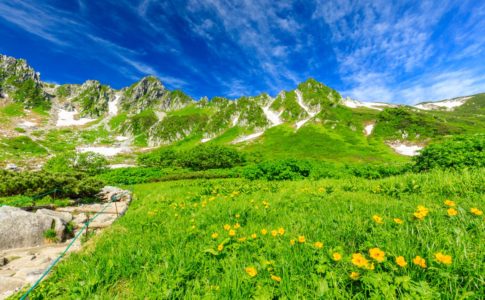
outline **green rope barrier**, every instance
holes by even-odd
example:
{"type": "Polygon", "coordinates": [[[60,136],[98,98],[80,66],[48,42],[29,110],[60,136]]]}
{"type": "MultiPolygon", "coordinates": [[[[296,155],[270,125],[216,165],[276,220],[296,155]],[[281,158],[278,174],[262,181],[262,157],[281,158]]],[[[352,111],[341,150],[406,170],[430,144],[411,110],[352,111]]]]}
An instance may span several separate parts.
{"type": "Polygon", "coordinates": [[[45,277],[67,252],[82,233],[97,216],[105,211],[106,209],[113,201],[112,200],[108,203],[107,203],[103,209],[95,214],[92,218],[88,220],[85,224],[65,249],[49,266],[44,272],[41,276],[29,289],[20,299],[21,300],[25,300],[28,295],[34,290],[43,279],[45,277]]]}

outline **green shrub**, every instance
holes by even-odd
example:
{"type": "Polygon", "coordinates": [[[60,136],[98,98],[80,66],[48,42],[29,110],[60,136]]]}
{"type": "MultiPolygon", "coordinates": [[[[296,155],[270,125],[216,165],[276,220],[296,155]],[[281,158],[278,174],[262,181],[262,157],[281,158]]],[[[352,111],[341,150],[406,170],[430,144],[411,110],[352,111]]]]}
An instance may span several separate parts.
{"type": "Polygon", "coordinates": [[[427,171],[436,168],[440,168],[444,169],[449,168],[453,169],[472,168],[479,168],[485,166],[485,134],[477,134],[479,135],[465,136],[457,136],[444,140],[443,142],[429,145],[422,150],[419,155],[414,158],[415,163],[414,168],[417,171],[427,171]]]}
{"type": "Polygon", "coordinates": [[[238,165],[241,165],[245,160],[244,156],[238,151],[232,148],[221,146],[200,145],[192,149],[185,151],[181,156],[180,161],[177,163],[181,166],[195,170],[220,169],[227,168],[231,168],[238,165]]]}
{"type": "Polygon", "coordinates": [[[348,166],[349,175],[350,174],[354,176],[369,179],[375,179],[382,178],[404,174],[406,172],[411,170],[411,165],[407,164],[403,165],[372,165],[366,164],[368,165],[364,165],[348,166]]]}
{"type": "Polygon", "coordinates": [[[167,172],[163,170],[155,168],[148,168],[138,167],[136,168],[127,168],[111,169],[104,173],[95,177],[111,185],[130,185],[134,184],[145,183],[155,181],[163,176],[167,174],[167,172]]]}
{"type": "Polygon", "coordinates": [[[302,161],[291,159],[286,160],[276,161],[270,161],[247,167],[243,171],[243,177],[252,180],[260,179],[273,180],[292,180],[301,179],[309,176],[311,171],[311,164],[306,161],[302,161]]]}
{"type": "Polygon", "coordinates": [[[177,159],[179,155],[173,150],[169,148],[161,148],[156,150],[149,153],[142,154],[138,156],[137,161],[139,165],[147,167],[154,167],[163,168],[167,167],[174,166],[177,159]]]}
{"type": "Polygon", "coordinates": [[[51,172],[66,173],[78,171],[79,172],[83,172],[90,175],[95,175],[103,172],[107,170],[108,162],[105,157],[99,154],[92,152],[76,153],[71,152],[67,153],[60,154],[54,157],[47,161],[43,168],[46,171],[51,172]]]}
{"type": "Polygon", "coordinates": [[[58,198],[93,198],[100,190],[104,186],[104,182],[98,179],[91,177],[87,177],[86,173],[55,173],[42,171],[36,172],[11,172],[2,170],[0,173],[0,197],[19,195],[31,196],[35,196],[43,194],[49,194],[58,198]]]}

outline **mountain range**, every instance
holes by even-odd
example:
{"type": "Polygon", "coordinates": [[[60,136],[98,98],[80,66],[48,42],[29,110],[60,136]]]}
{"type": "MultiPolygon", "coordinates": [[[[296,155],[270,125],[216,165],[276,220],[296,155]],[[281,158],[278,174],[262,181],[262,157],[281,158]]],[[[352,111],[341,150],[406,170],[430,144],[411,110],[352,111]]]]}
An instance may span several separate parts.
{"type": "Polygon", "coordinates": [[[281,91],[275,98],[265,93],[255,96],[246,96],[233,100],[223,97],[194,99],[180,90],[169,90],[156,77],[148,76],[128,87],[117,90],[94,80],[89,80],[82,84],[53,84],[42,81],[39,74],[24,60],[0,55],[0,162],[4,165],[10,162],[30,165],[40,163],[47,157],[66,151],[94,151],[110,157],[113,163],[125,163],[133,159],[135,153],[158,146],[169,146],[187,148],[201,143],[218,144],[230,144],[255,154],[273,158],[284,157],[301,157],[339,161],[374,161],[407,160],[406,156],[415,155],[426,144],[450,135],[481,133],[485,127],[485,93],[434,102],[425,102],[413,106],[376,102],[365,102],[342,97],[339,92],[311,78],[299,84],[293,90],[281,91]]]}

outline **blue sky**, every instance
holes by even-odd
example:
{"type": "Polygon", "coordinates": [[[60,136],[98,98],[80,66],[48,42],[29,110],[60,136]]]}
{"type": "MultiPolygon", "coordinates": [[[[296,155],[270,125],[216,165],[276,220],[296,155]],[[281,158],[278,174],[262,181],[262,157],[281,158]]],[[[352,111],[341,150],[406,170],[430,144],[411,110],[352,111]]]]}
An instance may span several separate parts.
{"type": "Polygon", "coordinates": [[[0,53],[25,58],[41,75],[43,80],[58,83],[80,83],[89,79],[96,79],[115,88],[127,86],[149,74],[157,76],[170,89],[180,88],[195,98],[218,95],[232,97],[269,92],[272,96],[284,89],[289,90],[308,77],[312,77],[340,91],[343,95],[362,100],[384,101],[410,104],[426,100],[435,100],[485,91],[485,1],[380,1],[332,1],[310,0],[301,1],[247,0],[175,0],[171,1],[85,0],[70,1],[66,0],[46,1],[0,0],[0,53]]]}

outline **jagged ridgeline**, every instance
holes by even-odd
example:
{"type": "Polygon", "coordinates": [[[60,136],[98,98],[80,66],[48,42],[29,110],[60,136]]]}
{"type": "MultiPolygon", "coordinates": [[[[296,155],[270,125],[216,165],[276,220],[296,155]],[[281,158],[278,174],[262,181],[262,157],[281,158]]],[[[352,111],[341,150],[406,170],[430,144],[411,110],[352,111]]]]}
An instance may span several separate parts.
{"type": "Polygon", "coordinates": [[[89,80],[82,84],[66,84],[60,85],[42,82],[39,74],[23,60],[1,55],[0,60],[0,117],[2,128],[7,134],[2,145],[21,144],[38,145],[40,152],[51,152],[52,148],[63,150],[75,150],[77,145],[110,146],[123,142],[123,146],[136,147],[172,145],[183,145],[189,147],[199,143],[236,144],[245,150],[265,153],[272,157],[305,157],[331,159],[349,157],[356,161],[387,160],[399,154],[411,155],[431,141],[449,135],[483,132],[485,94],[481,94],[409,106],[376,102],[372,103],[343,98],[337,91],[311,78],[297,85],[295,89],[280,92],[274,98],[265,93],[255,96],[246,96],[233,100],[221,97],[194,99],[180,90],[169,90],[156,77],[148,76],[130,86],[117,90],[94,80],[89,80]],[[65,145],[59,145],[60,138],[65,141],[65,145]]]}
{"type": "Polygon", "coordinates": [[[16,102],[23,103],[27,108],[36,107],[42,107],[47,108],[50,103],[48,96],[43,89],[43,84],[40,80],[40,74],[34,71],[34,69],[29,66],[25,60],[21,59],[17,59],[3,55],[0,55],[0,96],[4,98],[9,98],[16,102]]]}

